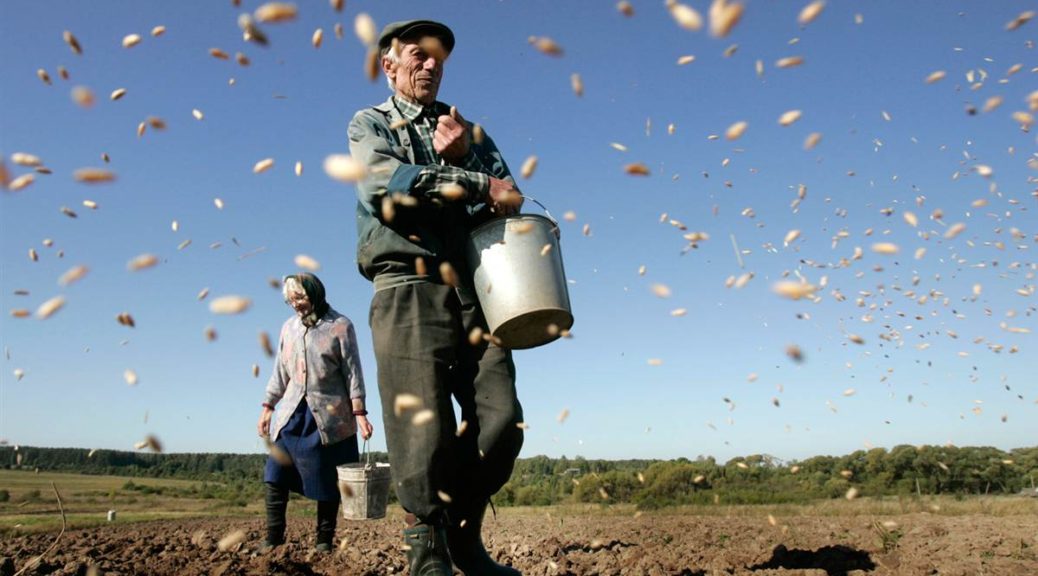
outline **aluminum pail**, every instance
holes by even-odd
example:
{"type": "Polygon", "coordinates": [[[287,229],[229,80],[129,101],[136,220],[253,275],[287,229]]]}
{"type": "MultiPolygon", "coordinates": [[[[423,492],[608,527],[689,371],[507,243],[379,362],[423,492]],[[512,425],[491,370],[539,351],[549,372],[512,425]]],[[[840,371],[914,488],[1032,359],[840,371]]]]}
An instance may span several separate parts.
{"type": "Polygon", "coordinates": [[[470,232],[467,257],[477,295],[492,335],[500,340],[502,348],[523,349],[539,346],[557,340],[561,331],[571,329],[573,318],[559,243],[557,222],[541,215],[523,214],[490,220],[470,232]]]}
{"type": "Polygon", "coordinates": [[[385,517],[391,479],[390,465],[386,463],[373,463],[369,461],[342,465],[337,467],[338,483],[341,497],[343,518],[355,520],[377,519],[385,517]]]}

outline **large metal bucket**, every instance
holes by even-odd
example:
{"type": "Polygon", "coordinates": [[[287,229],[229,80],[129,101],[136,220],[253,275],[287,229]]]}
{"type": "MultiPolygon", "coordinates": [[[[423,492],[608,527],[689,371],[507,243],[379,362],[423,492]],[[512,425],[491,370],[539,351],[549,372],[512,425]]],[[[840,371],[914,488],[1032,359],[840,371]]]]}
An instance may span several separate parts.
{"type": "Polygon", "coordinates": [[[502,347],[514,349],[532,348],[554,341],[574,324],[559,244],[557,223],[541,215],[522,214],[490,220],[470,232],[467,255],[469,266],[473,273],[474,286],[491,334],[499,340],[502,347]]]}

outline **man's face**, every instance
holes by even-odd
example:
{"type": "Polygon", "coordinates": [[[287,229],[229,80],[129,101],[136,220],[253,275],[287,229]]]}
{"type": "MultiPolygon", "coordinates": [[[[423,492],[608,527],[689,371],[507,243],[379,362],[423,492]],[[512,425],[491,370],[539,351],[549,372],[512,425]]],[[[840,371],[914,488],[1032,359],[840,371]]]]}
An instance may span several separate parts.
{"type": "Polygon", "coordinates": [[[433,103],[436,99],[443,73],[443,64],[447,54],[439,39],[432,36],[422,36],[424,37],[401,40],[395,44],[399,53],[399,62],[393,62],[388,58],[383,58],[383,68],[386,74],[392,81],[396,94],[414,102],[426,105],[433,103]]]}

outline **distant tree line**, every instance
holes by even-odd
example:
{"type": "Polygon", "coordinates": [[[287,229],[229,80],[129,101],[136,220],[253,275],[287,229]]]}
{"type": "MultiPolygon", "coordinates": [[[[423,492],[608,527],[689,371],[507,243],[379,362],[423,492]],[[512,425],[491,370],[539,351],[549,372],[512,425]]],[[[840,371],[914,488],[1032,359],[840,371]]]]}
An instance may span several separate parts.
{"type": "MultiPolygon", "coordinates": [[[[495,505],[547,505],[565,503],[635,504],[643,510],[677,505],[722,502],[729,504],[795,503],[842,497],[853,487],[863,496],[956,494],[960,495],[1033,493],[1038,477],[1038,447],[1003,450],[987,447],[917,446],[903,445],[890,449],[860,450],[844,456],[817,456],[799,461],[785,462],[764,454],[739,457],[720,463],[711,458],[665,460],[595,460],[539,456],[518,460],[510,480],[495,498],[495,505]]],[[[258,497],[266,456],[261,454],[160,454],[86,449],[0,446],[0,467],[139,477],[181,478],[223,484],[249,497],[258,497]]],[[[373,460],[387,461],[386,453],[372,453],[373,460]]]]}

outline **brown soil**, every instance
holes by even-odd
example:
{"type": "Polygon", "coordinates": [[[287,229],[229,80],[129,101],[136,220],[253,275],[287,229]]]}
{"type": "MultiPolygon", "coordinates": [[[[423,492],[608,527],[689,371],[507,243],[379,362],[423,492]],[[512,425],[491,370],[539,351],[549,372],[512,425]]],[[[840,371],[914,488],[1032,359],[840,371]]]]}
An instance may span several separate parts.
{"type": "MultiPolygon", "coordinates": [[[[872,516],[802,516],[780,519],[773,526],[766,517],[683,516],[669,514],[630,516],[560,514],[556,512],[503,509],[486,523],[487,546],[493,556],[529,575],[890,575],[913,574],[1032,576],[1038,574],[1038,518],[1032,515],[998,517],[982,515],[946,516],[921,513],[882,518],[898,523],[882,528],[872,516]]],[[[262,519],[211,518],[108,525],[68,531],[38,565],[24,574],[89,574],[116,575],[374,575],[403,573],[405,566],[399,533],[402,524],[398,515],[385,520],[361,522],[340,520],[336,541],[347,544],[331,554],[313,551],[312,520],[290,519],[289,543],[265,554],[258,551],[264,528],[262,519]],[[225,552],[217,549],[220,538],[241,529],[245,538],[225,552]]],[[[52,545],[56,532],[0,538],[0,576],[12,575],[52,545]]]]}

